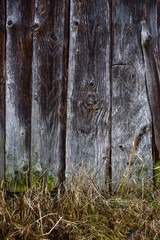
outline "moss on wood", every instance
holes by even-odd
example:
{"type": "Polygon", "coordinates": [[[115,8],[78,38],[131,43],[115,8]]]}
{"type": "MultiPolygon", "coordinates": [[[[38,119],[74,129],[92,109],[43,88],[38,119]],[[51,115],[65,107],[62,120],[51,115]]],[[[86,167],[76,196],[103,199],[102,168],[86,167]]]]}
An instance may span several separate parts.
{"type": "Polygon", "coordinates": [[[155,162],[154,167],[154,176],[155,186],[158,188],[160,188],[160,159],[157,159],[159,160],[155,162]]]}

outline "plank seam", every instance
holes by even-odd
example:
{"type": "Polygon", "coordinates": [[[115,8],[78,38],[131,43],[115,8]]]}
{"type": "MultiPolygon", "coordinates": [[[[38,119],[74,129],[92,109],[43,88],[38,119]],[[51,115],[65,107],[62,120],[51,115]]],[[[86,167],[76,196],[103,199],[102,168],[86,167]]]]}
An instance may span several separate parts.
{"type": "Polygon", "coordinates": [[[112,170],[111,166],[112,162],[111,156],[112,158],[112,89],[112,71],[113,55],[113,18],[112,13],[113,7],[112,0],[109,0],[109,6],[110,12],[109,17],[110,33],[110,43],[109,50],[110,48],[109,55],[110,53],[109,60],[109,65],[110,73],[109,77],[110,87],[110,110],[109,114],[110,118],[110,132],[109,141],[110,145],[109,158],[109,162],[107,168],[108,168],[109,180],[109,190],[111,193],[111,188],[112,174],[112,170]]]}
{"type": "Polygon", "coordinates": [[[8,2],[4,1],[5,2],[4,6],[5,8],[5,12],[4,10],[5,14],[5,57],[4,62],[5,60],[4,73],[4,77],[5,81],[4,86],[4,180],[6,183],[5,173],[6,175],[6,51],[7,45],[6,47],[7,39],[7,31],[6,27],[7,17],[7,3],[8,2]]]}

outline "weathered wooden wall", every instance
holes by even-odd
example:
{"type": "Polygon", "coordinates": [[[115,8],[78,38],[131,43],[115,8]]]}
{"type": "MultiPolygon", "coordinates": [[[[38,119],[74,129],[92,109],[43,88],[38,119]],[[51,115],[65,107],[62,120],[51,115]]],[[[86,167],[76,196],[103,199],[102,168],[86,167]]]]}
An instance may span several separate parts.
{"type": "Polygon", "coordinates": [[[110,180],[115,187],[125,173],[129,182],[136,184],[146,180],[152,178],[153,163],[158,157],[158,151],[160,152],[160,35],[160,1],[100,0],[101,1],[73,0],[52,1],[38,0],[21,1],[1,0],[0,5],[0,166],[0,174],[1,180],[5,177],[9,191],[21,191],[34,184],[46,184],[50,190],[64,180],[65,176],[69,178],[73,171],[78,173],[85,170],[89,176],[93,178],[96,183],[108,189],[110,180]],[[131,173],[126,175],[126,168],[131,173]]]}

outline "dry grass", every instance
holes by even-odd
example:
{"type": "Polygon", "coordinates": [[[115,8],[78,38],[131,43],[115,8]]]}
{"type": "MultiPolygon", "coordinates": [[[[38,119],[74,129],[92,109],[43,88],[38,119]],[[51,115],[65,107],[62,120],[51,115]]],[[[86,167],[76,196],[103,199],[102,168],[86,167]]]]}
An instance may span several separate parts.
{"type": "Polygon", "coordinates": [[[0,239],[12,240],[15,239],[21,240],[25,239],[34,240],[50,239],[54,240],[102,240],[109,239],[113,240],[122,239],[149,240],[160,239],[160,194],[159,190],[150,190],[143,189],[143,195],[141,189],[126,189],[120,190],[113,195],[105,193],[102,194],[98,188],[94,184],[91,179],[88,178],[86,188],[82,182],[82,176],[78,177],[73,176],[69,184],[64,184],[63,195],[59,188],[55,193],[51,194],[40,189],[30,189],[25,193],[18,195],[10,196],[2,189],[0,193],[0,239]]]}

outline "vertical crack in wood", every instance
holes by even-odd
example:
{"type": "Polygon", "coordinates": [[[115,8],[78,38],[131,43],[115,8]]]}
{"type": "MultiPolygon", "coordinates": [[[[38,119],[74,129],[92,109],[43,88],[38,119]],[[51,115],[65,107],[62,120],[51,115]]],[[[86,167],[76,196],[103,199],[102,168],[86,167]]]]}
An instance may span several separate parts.
{"type": "Polygon", "coordinates": [[[62,103],[63,104],[62,111],[64,110],[65,113],[60,113],[65,115],[63,121],[65,122],[63,128],[61,135],[62,134],[61,140],[62,142],[61,146],[62,145],[63,147],[62,152],[61,167],[60,165],[59,178],[61,183],[63,183],[65,180],[66,159],[66,136],[67,118],[67,98],[68,80],[68,74],[69,56],[69,48],[70,30],[70,0],[68,0],[67,2],[66,0],[65,13],[65,20],[66,24],[64,32],[64,39],[65,43],[64,47],[63,58],[64,63],[63,66],[63,77],[65,82],[64,86],[65,85],[63,90],[62,103]]]}
{"type": "Polygon", "coordinates": [[[110,146],[109,147],[109,157],[106,168],[107,174],[106,174],[109,181],[109,190],[111,193],[112,189],[111,183],[112,179],[112,166],[111,168],[112,162],[112,158],[111,160],[112,152],[112,73],[113,55],[113,31],[112,10],[112,0],[109,0],[109,10],[110,12],[109,16],[110,32],[110,45],[109,49],[110,49],[109,64],[109,68],[110,76],[109,74],[110,81],[109,79],[110,85],[110,108],[109,117],[110,125],[109,142],[110,146]]]}
{"type": "MultiPolygon", "coordinates": [[[[30,93],[31,95],[31,101],[30,116],[30,130],[29,128],[30,134],[30,146],[29,161],[29,165],[28,180],[29,187],[31,187],[31,173],[32,163],[31,159],[32,155],[31,151],[32,151],[31,149],[32,145],[31,147],[32,139],[32,98],[33,90],[32,92],[33,83],[33,79],[31,79],[30,93]]],[[[32,54],[31,59],[32,57],[31,62],[32,66],[31,67],[32,69],[31,70],[33,73],[33,27],[31,27],[31,32],[30,34],[31,40],[32,54]]],[[[31,17],[32,15],[31,26],[35,25],[34,24],[34,19],[35,11],[35,7],[34,0],[32,0],[32,10],[31,17]]],[[[33,74],[32,72],[31,75],[33,74]]]]}
{"type": "Polygon", "coordinates": [[[5,28],[4,32],[5,36],[4,37],[4,57],[3,74],[3,81],[4,79],[3,86],[3,95],[4,101],[3,99],[4,103],[3,116],[3,152],[4,150],[3,157],[3,174],[2,178],[0,175],[1,179],[4,179],[5,182],[6,163],[5,158],[5,150],[6,134],[5,135],[6,127],[6,120],[5,122],[6,116],[6,98],[5,100],[6,96],[6,63],[5,65],[6,61],[6,43],[7,33],[5,25],[6,23],[6,2],[5,0],[3,1],[4,5],[4,30],[5,28]]]}

